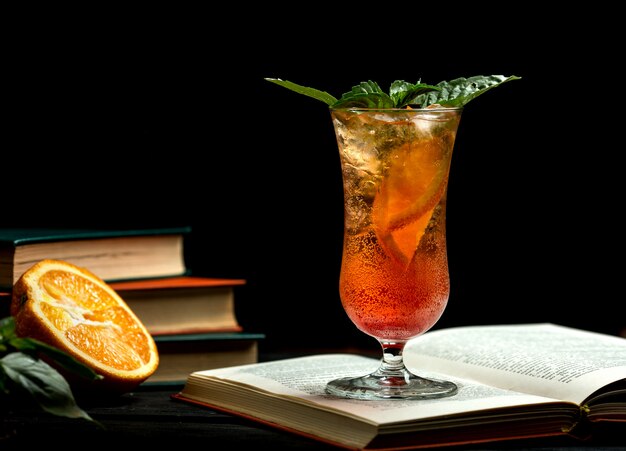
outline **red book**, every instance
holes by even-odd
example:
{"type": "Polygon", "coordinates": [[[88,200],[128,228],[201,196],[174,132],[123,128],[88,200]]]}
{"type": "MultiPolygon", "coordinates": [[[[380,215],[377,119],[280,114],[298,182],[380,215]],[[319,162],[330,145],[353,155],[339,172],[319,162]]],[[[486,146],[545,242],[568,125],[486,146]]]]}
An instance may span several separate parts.
{"type": "Polygon", "coordinates": [[[114,289],[139,318],[152,335],[162,335],[215,332],[238,332],[242,330],[235,313],[235,288],[246,283],[244,279],[234,279],[183,276],[179,277],[139,280],[108,283],[114,289]]]}
{"type": "Polygon", "coordinates": [[[10,316],[10,314],[11,292],[8,292],[0,291],[0,319],[5,317],[10,316]]]}

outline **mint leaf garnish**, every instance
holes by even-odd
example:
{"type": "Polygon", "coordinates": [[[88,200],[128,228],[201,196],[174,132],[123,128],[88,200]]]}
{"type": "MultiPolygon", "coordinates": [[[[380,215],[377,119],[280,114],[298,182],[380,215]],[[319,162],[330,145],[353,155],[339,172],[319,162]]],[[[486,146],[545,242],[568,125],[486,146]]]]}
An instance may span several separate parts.
{"type": "Polygon", "coordinates": [[[442,88],[418,82],[414,84],[409,83],[402,80],[395,80],[390,87],[390,95],[394,102],[394,107],[404,107],[404,106],[417,104],[416,98],[425,93],[434,91],[438,91],[442,88]]]}
{"type": "Polygon", "coordinates": [[[509,81],[520,79],[522,77],[512,76],[508,77],[501,75],[494,75],[490,76],[476,76],[468,78],[458,78],[449,82],[443,81],[437,84],[438,90],[434,92],[429,92],[418,96],[413,100],[423,108],[433,104],[437,104],[447,107],[461,107],[485,92],[509,81]]]}
{"type": "Polygon", "coordinates": [[[275,78],[264,78],[266,80],[289,89],[299,93],[316,99],[326,103],[331,106],[338,101],[336,98],[324,91],[322,91],[312,88],[305,87],[291,82],[275,78]]]}
{"type": "Polygon", "coordinates": [[[392,98],[382,90],[376,82],[371,81],[367,81],[353,87],[351,91],[342,95],[342,97],[331,106],[335,108],[346,108],[350,107],[355,108],[376,108],[381,109],[394,107],[394,102],[392,98]]]}
{"type": "Polygon", "coordinates": [[[458,78],[451,81],[443,81],[435,85],[418,82],[414,84],[401,80],[397,80],[392,83],[389,90],[389,94],[385,93],[376,82],[370,80],[356,85],[338,99],[326,92],[296,84],[292,82],[275,78],[264,78],[266,80],[307,96],[320,100],[332,108],[365,108],[376,109],[399,108],[425,108],[431,105],[439,105],[443,107],[462,107],[480,95],[506,82],[522,79],[518,76],[510,76],[498,75],[484,76],[480,75],[467,78],[458,78]]]}

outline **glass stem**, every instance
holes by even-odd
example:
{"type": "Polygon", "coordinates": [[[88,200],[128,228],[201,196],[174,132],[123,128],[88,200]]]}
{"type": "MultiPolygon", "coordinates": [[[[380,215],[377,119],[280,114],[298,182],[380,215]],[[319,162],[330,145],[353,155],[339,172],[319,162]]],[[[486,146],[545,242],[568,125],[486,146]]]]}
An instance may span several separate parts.
{"type": "Polygon", "coordinates": [[[404,341],[380,341],[383,352],[383,358],[379,369],[379,373],[391,377],[405,377],[405,373],[407,372],[403,359],[403,352],[406,342],[404,341]]]}

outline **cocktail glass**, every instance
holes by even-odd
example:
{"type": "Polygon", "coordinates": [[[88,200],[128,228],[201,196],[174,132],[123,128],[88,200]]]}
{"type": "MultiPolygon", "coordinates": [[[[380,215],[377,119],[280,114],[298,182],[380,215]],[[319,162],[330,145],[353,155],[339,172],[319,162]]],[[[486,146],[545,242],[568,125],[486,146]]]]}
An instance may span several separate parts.
{"type": "Polygon", "coordinates": [[[410,372],[403,362],[403,350],[407,341],[426,332],[438,321],[447,305],[450,290],[445,227],[446,197],[450,165],[456,135],[462,112],[461,108],[391,109],[371,109],[331,108],[330,112],[338,144],[343,180],[344,204],[344,236],[339,288],[342,305],[350,319],[359,330],[377,339],[382,347],[382,358],[379,368],[370,374],[333,380],[325,386],[328,393],[344,397],[362,399],[416,399],[437,398],[454,395],[458,387],[450,381],[425,378],[410,372]]]}

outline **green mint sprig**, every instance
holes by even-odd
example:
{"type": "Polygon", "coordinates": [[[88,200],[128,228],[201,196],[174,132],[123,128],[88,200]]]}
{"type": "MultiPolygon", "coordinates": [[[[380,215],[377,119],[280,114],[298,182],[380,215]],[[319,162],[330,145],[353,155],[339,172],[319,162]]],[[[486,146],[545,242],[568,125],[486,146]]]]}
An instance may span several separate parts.
{"type": "Polygon", "coordinates": [[[308,87],[302,86],[292,82],[276,78],[264,78],[268,81],[323,102],[332,108],[369,108],[376,109],[399,108],[425,108],[431,105],[439,105],[443,107],[462,107],[480,95],[509,81],[522,79],[518,76],[510,76],[498,75],[484,76],[480,75],[467,78],[458,78],[451,81],[442,81],[435,85],[424,84],[419,80],[414,84],[401,80],[397,80],[392,83],[388,93],[384,92],[376,82],[372,81],[362,82],[344,94],[338,99],[327,92],[308,87]]]}

